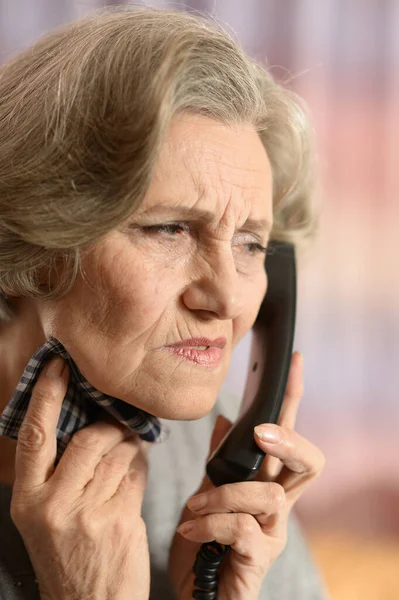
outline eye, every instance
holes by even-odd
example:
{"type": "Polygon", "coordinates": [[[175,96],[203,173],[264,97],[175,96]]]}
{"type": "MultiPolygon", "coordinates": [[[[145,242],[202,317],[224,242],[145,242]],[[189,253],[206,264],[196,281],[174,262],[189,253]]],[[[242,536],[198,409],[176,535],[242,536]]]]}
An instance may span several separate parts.
{"type": "Polygon", "coordinates": [[[147,233],[156,235],[157,234],[164,234],[171,237],[177,237],[188,230],[187,224],[183,223],[165,223],[156,225],[146,226],[142,228],[147,233]]]}
{"type": "Polygon", "coordinates": [[[245,244],[245,246],[251,255],[255,255],[256,254],[261,253],[265,255],[269,252],[267,247],[263,247],[261,244],[257,243],[247,243],[249,244],[245,244]]]}

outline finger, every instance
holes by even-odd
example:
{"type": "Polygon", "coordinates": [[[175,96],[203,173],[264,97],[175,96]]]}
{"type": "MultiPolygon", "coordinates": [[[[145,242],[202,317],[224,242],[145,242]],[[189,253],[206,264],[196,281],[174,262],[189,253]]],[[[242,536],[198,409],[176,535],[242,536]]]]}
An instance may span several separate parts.
{"type": "Polygon", "coordinates": [[[281,485],[274,483],[266,482],[252,481],[250,482],[241,482],[223,485],[208,492],[193,496],[187,503],[189,509],[199,515],[204,515],[212,513],[245,513],[253,515],[261,525],[265,524],[269,521],[269,517],[286,506],[285,492],[281,485]]]}
{"type": "Polygon", "coordinates": [[[137,514],[141,514],[143,499],[147,483],[148,465],[148,453],[143,449],[141,440],[137,438],[138,440],[138,446],[125,475],[121,480],[119,486],[114,495],[107,503],[110,509],[111,514],[115,514],[115,509],[121,514],[126,514],[127,508],[130,515],[135,519],[137,514]]]}
{"type": "Polygon", "coordinates": [[[289,428],[294,429],[300,401],[304,393],[303,376],[303,355],[297,351],[293,353],[290,370],[282,406],[278,422],[279,425],[289,428]]]}
{"type": "MultiPolygon", "coordinates": [[[[303,357],[300,352],[295,352],[292,356],[288,380],[278,422],[279,425],[292,429],[294,429],[299,405],[303,392],[303,357]]],[[[265,480],[272,481],[276,479],[281,471],[282,467],[281,461],[268,454],[264,460],[261,468],[260,479],[265,480]]]]}
{"type": "Polygon", "coordinates": [[[116,445],[132,437],[137,435],[111,417],[102,420],[85,427],[75,433],[68,444],[61,458],[54,475],[54,479],[60,485],[65,484],[71,492],[72,488],[77,492],[82,491],[89,481],[93,479],[96,469],[103,456],[107,454],[116,445]]]}
{"type": "MultiPolygon", "coordinates": [[[[138,435],[136,435],[115,445],[109,452],[102,457],[95,468],[93,477],[88,483],[84,489],[84,497],[90,503],[102,504],[110,499],[116,493],[123,478],[128,474],[130,470],[135,470],[134,462],[140,450],[140,439],[138,435]]],[[[137,473],[138,483],[142,482],[143,478],[140,473],[137,473]]]]}
{"type": "Polygon", "coordinates": [[[56,430],[61,411],[62,403],[66,393],[69,374],[69,369],[63,358],[59,356],[50,361],[43,369],[33,390],[26,414],[19,431],[16,451],[15,472],[15,486],[28,490],[40,486],[47,481],[54,469],[54,463],[56,456],[56,430]]]}
{"type": "Polygon", "coordinates": [[[233,513],[229,514],[212,514],[200,517],[192,521],[187,521],[179,526],[177,530],[180,534],[192,541],[203,543],[215,540],[221,544],[229,545],[239,554],[245,556],[252,557],[257,555],[264,545],[264,535],[259,524],[253,516],[245,513],[233,513]]]}
{"type": "Polygon", "coordinates": [[[315,478],[322,472],[325,462],[324,456],[319,448],[293,430],[275,425],[268,424],[260,426],[259,431],[263,436],[270,435],[274,438],[274,441],[268,441],[264,436],[262,440],[255,432],[255,441],[262,450],[270,455],[279,459],[283,464],[283,469],[275,481],[284,487],[288,502],[292,504],[299,496],[302,492],[305,485],[311,480],[315,478]]]}

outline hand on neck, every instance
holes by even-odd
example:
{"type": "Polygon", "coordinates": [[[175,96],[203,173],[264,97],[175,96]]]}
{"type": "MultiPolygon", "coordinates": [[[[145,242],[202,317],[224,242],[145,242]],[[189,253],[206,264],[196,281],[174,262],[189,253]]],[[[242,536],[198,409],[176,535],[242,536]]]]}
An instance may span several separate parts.
{"type": "MultiPolygon", "coordinates": [[[[34,354],[38,347],[46,341],[45,335],[32,299],[24,298],[15,298],[13,302],[15,317],[8,323],[0,323],[0,414],[1,414],[12,395],[30,358],[34,354]]],[[[0,483],[13,484],[16,441],[5,437],[0,437],[0,483]]]]}

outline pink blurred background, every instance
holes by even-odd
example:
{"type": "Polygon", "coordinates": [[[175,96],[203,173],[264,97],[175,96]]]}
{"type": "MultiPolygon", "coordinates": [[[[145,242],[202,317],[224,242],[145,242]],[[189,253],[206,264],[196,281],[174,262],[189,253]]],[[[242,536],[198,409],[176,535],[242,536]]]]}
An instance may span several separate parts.
{"type": "MultiPolygon", "coordinates": [[[[399,163],[397,146],[399,137],[399,4],[396,0],[194,0],[185,2],[148,1],[148,5],[206,11],[216,16],[233,31],[249,53],[270,66],[278,79],[291,80],[289,85],[307,101],[315,129],[318,147],[322,217],[319,238],[299,272],[298,323],[295,347],[303,352],[305,359],[305,394],[300,411],[297,429],[323,449],[327,459],[326,471],[310,488],[298,505],[297,513],[315,546],[315,553],[321,561],[329,562],[325,542],[331,539],[330,548],[335,548],[331,532],[373,544],[373,549],[389,540],[390,546],[384,564],[394,555],[398,561],[399,519],[399,401],[399,281],[399,163]]],[[[4,61],[34,41],[44,32],[111,2],[60,0],[0,0],[0,61],[4,61]]],[[[237,395],[243,390],[250,340],[248,336],[235,352],[225,389],[237,395]]],[[[324,564],[334,598],[399,598],[398,588],[383,592],[381,580],[375,593],[369,596],[358,587],[336,589],[337,573],[332,577],[324,564]]],[[[360,556],[359,546],[355,546],[347,571],[353,574],[353,566],[360,556]]]]}

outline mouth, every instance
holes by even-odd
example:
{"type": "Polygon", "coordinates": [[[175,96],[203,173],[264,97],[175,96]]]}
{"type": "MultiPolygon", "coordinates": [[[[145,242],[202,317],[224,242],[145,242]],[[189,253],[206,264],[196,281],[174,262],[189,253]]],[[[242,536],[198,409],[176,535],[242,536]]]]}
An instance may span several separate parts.
{"type": "Polygon", "coordinates": [[[210,346],[206,347],[178,347],[170,346],[166,347],[171,353],[185,360],[204,367],[213,367],[218,365],[221,361],[222,351],[220,348],[210,346]]]}
{"type": "Polygon", "coordinates": [[[219,337],[213,340],[206,338],[202,337],[200,338],[193,338],[184,340],[168,346],[166,347],[171,348],[189,348],[206,349],[212,347],[223,349],[227,341],[225,337],[219,337]]]}
{"type": "Polygon", "coordinates": [[[222,350],[226,344],[226,338],[222,337],[210,341],[208,338],[194,338],[177,343],[166,347],[166,349],[176,356],[182,359],[203,367],[215,367],[220,363],[222,355],[222,350]]]}

